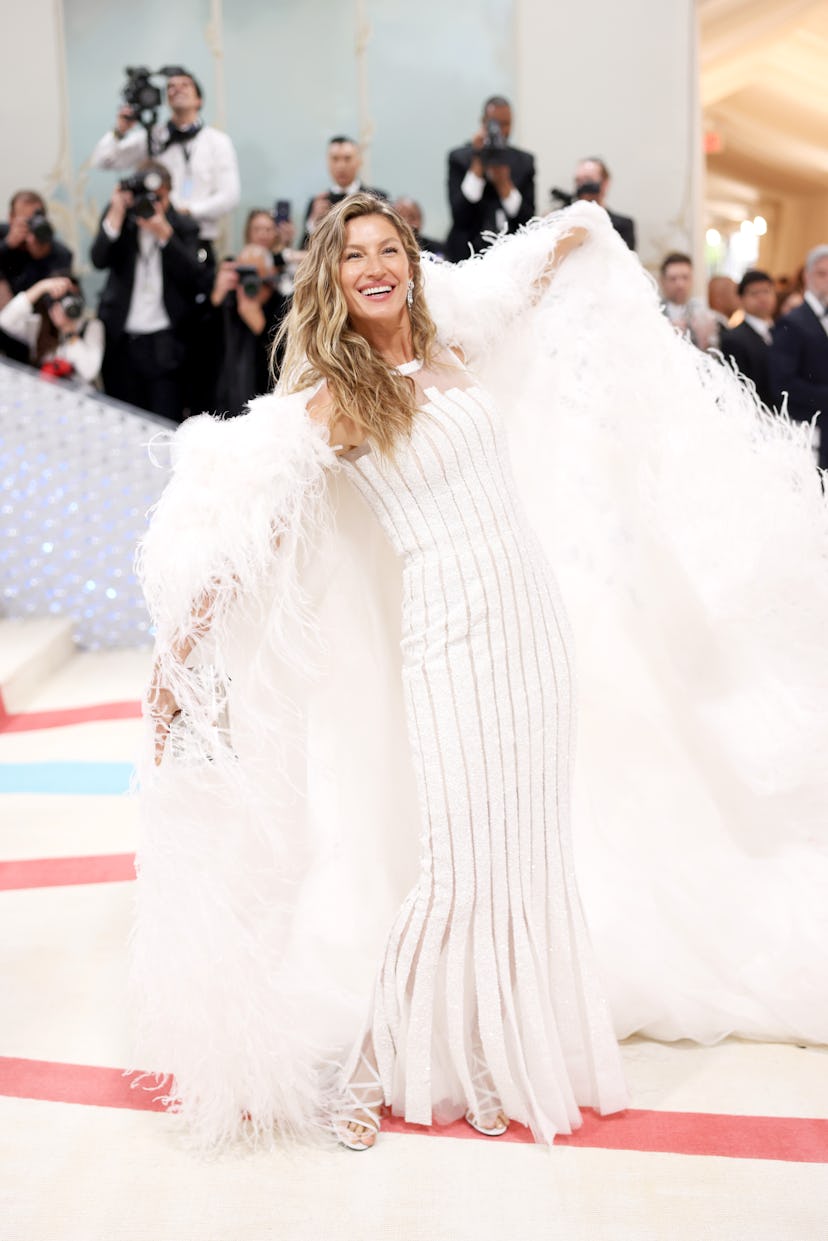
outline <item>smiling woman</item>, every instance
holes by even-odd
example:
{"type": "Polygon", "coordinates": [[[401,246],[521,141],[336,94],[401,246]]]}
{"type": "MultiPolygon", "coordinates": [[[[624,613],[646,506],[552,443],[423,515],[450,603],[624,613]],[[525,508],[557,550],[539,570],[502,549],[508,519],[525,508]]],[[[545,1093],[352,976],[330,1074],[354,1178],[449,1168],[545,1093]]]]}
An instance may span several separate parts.
{"type": "MultiPolygon", "coordinates": [[[[284,328],[288,345],[270,431],[282,435],[289,402],[301,399],[308,443],[333,445],[320,464],[339,464],[345,485],[362,498],[354,536],[369,564],[378,556],[373,530],[384,534],[402,569],[401,644],[395,661],[403,700],[390,714],[363,704],[378,674],[367,670],[348,696],[340,734],[322,767],[339,772],[323,820],[333,840],[295,885],[286,929],[262,953],[279,957],[278,977],[292,979],[300,957],[302,1002],[296,1005],[295,983],[269,983],[302,1050],[281,1051],[277,1104],[271,1090],[232,1096],[255,1126],[299,1130],[321,1122],[353,1151],[373,1145],[384,1106],[418,1124],[464,1116],[477,1131],[497,1137],[517,1118],[545,1142],[579,1124],[581,1104],[611,1113],[626,1103],[619,1053],[593,966],[573,871],[569,817],[572,705],[568,630],[555,585],[525,526],[508,477],[498,418],[485,392],[438,335],[425,300],[420,258],[412,232],[388,204],[357,194],[333,210],[320,226],[297,276],[293,305],[284,328]],[[358,843],[365,789],[353,786],[347,736],[373,737],[383,725],[396,742],[364,780],[387,790],[384,849],[406,857],[419,840],[420,859],[390,886],[387,873],[367,893],[358,873],[377,871],[378,847],[358,843]],[[330,1018],[361,956],[361,986],[348,998],[349,1017],[330,1018]],[[347,927],[329,919],[339,905],[347,927]],[[334,867],[333,891],[321,878],[334,867]]],[[[202,639],[221,649],[227,572],[221,569],[170,643],[161,636],[153,702],[161,747],[177,706],[198,715],[185,662],[202,639]]],[[[251,761],[239,725],[241,706],[229,745],[207,741],[214,761],[209,783],[226,764],[231,785],[251,761]]],[[[299,768],[315,768],[334,717],[325,709],[296,739],[299,768]]],[[[173,780],[162,815],[180,803],[179,730],[162,763],[162,779],[173,780]]],[[[204,1101],[178,1048],[176,1086],[186,1111],[199,1111],[204,1101]]],[[[531,274],[547,280],[556,250],[553,238],[536,242],[531,274]]],[[[312,843],[313,831],[294,838],[294,860],[276,865],[282,886],[312,843]]],[[[249,594],[248,571],[239,564],[228,592],[240,602],[249,594]]],[[[261,893],[244,905],[282,908],[287,898],[261,893]]],[[[309,824],[316,820],[316,780],[306,793],[309,824]]],[[[284,524],[276,524],[280,557],[290,557],[284,524]]],[[[270,1058],[280,1041],[273,1021],[266,1028],[270,1058]]],[[[233,673],[233,696],[245,700],[244,676],[233,673]]],[[[293,612],[290,589],[282,583],[279,606],[293,612]]],[[[377,668],[386,660],[381,640],[370,657],[377,668]]],[[[214,894],[212,909],[224,908],[229,896],[214,894]]],[[[152,530],[144,548],[147,564],[155,537],[152,530]]],[[[149,793],[153,821],[160,803],[149,793]]],[[[247,1021],[248,1035],[265,1023],[247,1021]]],[[[332,564],[324,576],[342,577],[332,564]]]]}
{"type": "Polygon", "coordinates": [[[358,194],[329,213],[299,270],[280,388],[233,422],[193,419],[178,433],[175,469],[143,543],[140,567],[158,638],[152,707],[161,763],[147,744],[134,971],[143,1021],[140,1063],[173,1073],[169,1094],[204,1145],[239,1136],[329,1135],[360,1151],[374,1143],[384,1106],[418,1125],[460,1118],[493,1137],[515,1118],[544,1142],[579,1125],[583,1104],[610,1113],[626,1102],[614,1033],[711,1042],[730,1034],[818,1043],[828,1036],[825,804],[828,683],[824,655],[828,514],[805,432],[763,409],[731,372],[678,337],[662,315],[653,286],[600,207],[583,202],[533,225],[462,265],[422,264],[409,229],[384,202],[358,194]],[[596,813],[578,819],[577,860],[602,976],[599,984],[576,883],[570,809],[575,705],[570,629],[540,541],[562,571],[580,645],[581,789],[596,813]]]}
{"type": "Polygon", "coordinates": [[[300,392],[311,386],[318,389],[309,403],[309,412],[329,419],[335,409],[337,426],[331,424],[332,442],[354,448],[370,433],[381,450],[393,454],[398,438],[409,433],[416,409],[414,385],[394,368],[417,357],[426,364],[434,360],[437,332],[425,304],[421,258],[413,233],[392,208],[372,195],[354,195],[329,214],[314,236],[312,253],[297,271],[291,314],[284,322],[275,347],[285,342],[281,390],[300,392]],[[321,286],[329,291],[326,297],[318,296],[321,286]]]}

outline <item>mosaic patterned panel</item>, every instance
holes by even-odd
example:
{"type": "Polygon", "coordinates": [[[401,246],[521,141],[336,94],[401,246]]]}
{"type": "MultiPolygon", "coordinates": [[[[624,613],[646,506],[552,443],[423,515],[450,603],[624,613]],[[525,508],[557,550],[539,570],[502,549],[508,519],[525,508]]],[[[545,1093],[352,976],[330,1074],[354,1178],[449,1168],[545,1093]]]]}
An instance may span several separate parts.
{"type": "Polygon", "coordinates": [[[76,643],[89,650],[149,644],[149,620],[133,570],[134,548],[146,524],[146,513],[159,496],[166,479],[169,453],[162,442],[150,455],[149,442],[172,424],[133,408],[80,390],[65,381],[49,382],[30,369],[0,360],[0,613],[8,617],[59,616],[72,618],[76,643]]]}

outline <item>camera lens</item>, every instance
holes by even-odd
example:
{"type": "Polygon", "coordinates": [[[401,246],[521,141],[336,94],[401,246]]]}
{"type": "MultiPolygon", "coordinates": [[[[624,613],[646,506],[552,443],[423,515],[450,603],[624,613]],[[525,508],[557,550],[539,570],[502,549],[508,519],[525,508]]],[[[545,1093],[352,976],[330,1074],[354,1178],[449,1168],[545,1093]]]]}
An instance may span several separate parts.
{"type": "Polygon", "coordinates": [[[78,294],[70,293],[61,299],[61,305],[67,318],[71,320],[76,320],[81,317],[83,309],[83,300],[78,294]]]}

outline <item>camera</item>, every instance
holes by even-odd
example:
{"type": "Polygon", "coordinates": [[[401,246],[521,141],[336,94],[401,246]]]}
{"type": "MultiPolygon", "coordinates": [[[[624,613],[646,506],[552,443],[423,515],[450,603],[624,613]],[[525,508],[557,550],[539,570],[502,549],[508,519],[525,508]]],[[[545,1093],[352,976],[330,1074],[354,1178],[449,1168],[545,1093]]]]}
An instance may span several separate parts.
{"type": "Polygon", "coordinates": [[[67,318],[74,321],[80,319],[83,313],[85,304],[82,294],[77,290],[71,289],[63,297],[56,299],[47,293],[43,295],[42,302],[45,309],[55,304],[59,304],[67,318]]]}
{"type": "Polygon", "coordinates": [[[162,184],[162,177],[156,172],[149,171],[136,173],[119,181],[119,189],[133,193],[133,203],[129,214],[145,219],[151,219],[155,213],[155,205],[159,197],[158,193],[162,184]]]}
{"type": "Polygon", "coordinates": [[[485,135],[481,155],[484,163],[489,165],[502,164],[506,162],[503,156],[507,146],[502,129],[498,121],[490,117],[485,122],[485,135]]]}
{"type": "Polygon", "coordinates": [[[239,286],[246,297],[251,298],[256,297],[265,283],[257,268],[251,265],[236,264],[235,269],[239,279],[239,286]]]}
{"type": "Polygon", "coordinates": [[[28,220],[28,230],[30,235],[40,244],[50,244],[54,237],[54,231],[45,213],[36,210],[28,220]]]}
{"type": "Polygon", "coordinates": [[[593,201],[597,200],[601,193],[602,189],[601,183],[597,181],[584,181],[576,187],[575,198],[578,200],[586,200],[593,201]]]}
{"type": "Polygon", "coordinates": [[[150,80],[153,74],[147,67],[126,67],[127,82],[122,93],[123,100],[131,108],[134,119],[142,120],[144,113],[156,113],[162,102],[162,93],[150,80]]]}
{"type": "Polygon", "coordinates": [[[150,80],[155,77],[172,77],[186,72],[178,65],[166,65],[156,72],[149,69],[145,66],[135,67],[126,67],[127,82],[122,91],[123,102],[129,106],[133,120],[140,122],[147,131],[149,153],[153,150],[151,131],[158,119],[158,111],[162,102],[162,91],[150,80]]]}

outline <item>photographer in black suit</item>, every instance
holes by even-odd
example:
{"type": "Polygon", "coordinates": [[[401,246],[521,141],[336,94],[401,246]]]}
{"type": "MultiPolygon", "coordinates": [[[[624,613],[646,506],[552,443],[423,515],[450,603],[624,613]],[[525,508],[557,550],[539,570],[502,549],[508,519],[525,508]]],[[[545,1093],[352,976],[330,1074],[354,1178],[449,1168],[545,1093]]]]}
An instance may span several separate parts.
{"type": "Polygon", "coordinates": [[[190,216],[178,213],[170,204],[171,176],[164,164],[148,161],[140,168],[130,188],[116,187],[91,248],[93,266],[110,271],[100,299],[99,316],[106,329],[106,348],[102,373],[107,394],[180,422],[184,411],[183,372],[186,351],[185,332],[194,312],[197,295],[210,292],[210,272],[199,239],[198,223],[190,216]]]}
{"type": "Polygon", "coordinates": [[[485,102],[480,127],[469,144],[451,151],[448,157],[448,194],[453,224],[446,243],[446,256],[452,263],[467,258],[471,250],[480,251],[486,244],[481,235],[485,232],[514,232],[535,215],[535,168],[533,155],[507,144],[512,125],[512,111],[508,99],[495,95],[485,102]]]}
{"type": "Polygon", "coordinates": [[[784,392],[788,394],[788,411],[792,418],[808,422],[818,410],[822,413],[817,425],[820,443],[818,459],[821,469],[828,469],[828,316],[828,245],[819,245],[808,254],[805,265],[805,290],[803,303],[778,320],[774,329],[770,355],[771,384],[776,403],[781,404],[784,392]]]}
{"type": "Polygon", "coordinates": [[[725,359],[732,358],[741,373],[753,381],[758,395],[766,406],[774,405],[774,396],[770,380],[770,351],[776,295],[775,285],[771,276],[760,270],[749,270],[742,278],[738,286],[739,299],[745,316],[743,322],[731,329],[722,330],[720,338],[720,350],[725,359]]]}
{"type": "Polygon", "coordinates": [[[610,183],[610,172],[605,162],[598,157],[590,156],[580,161],[576,168],[574,178],[575,190],[573,198],[594,201],[606,209],[614,229],[620,235],[631,250],[636,251],[636,238],[635,225],[632,218],[613,212],[606,207],[606,199],[610,183]]]}
{"type": "MultiPolygon", "coordinates": [[[[32,190],[19,190],[11,198],[8,222],[0,224],[0,309],[10,302],[13,297],[46,278],[71,271],[73,260],[72,252],[57,239],[47,216],[46,205],[42,197],[32,190]]],[[[10,334],[0,330],[0,353],[22,362],[28,361],[28,347],[10,334]]]]}

